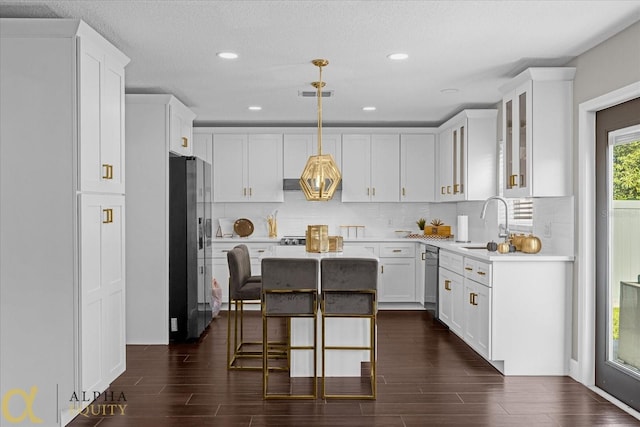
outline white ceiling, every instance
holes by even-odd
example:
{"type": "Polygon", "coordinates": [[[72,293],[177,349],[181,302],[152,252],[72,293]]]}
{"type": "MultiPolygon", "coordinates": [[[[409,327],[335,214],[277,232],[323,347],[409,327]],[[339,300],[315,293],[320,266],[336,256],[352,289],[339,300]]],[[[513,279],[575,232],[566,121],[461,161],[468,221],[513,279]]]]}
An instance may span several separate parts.
{"type": "Polygon", "coordinates": [[[324,124],[438,125],[464,107],[486,107],[501,99],[498,87],[528,66],[555,66],[562,65],[640,19],[640,1],[237,1],[137,1],[18,1],[0,0],[0,17],[57,17],[82,18],[132,59],[126,70],[126,89],[128,93],[172,93],[197,113],[196,123],[201,125],[240,124],[313,124],[316,119],[316,99],[297,96],[300,90],[314,90],[309,84],[318,78],[318,69],[309,62],[315,58],[326,58],[331,62],[323,71],[323,79],[334,96],[323,101],[324,124]],[[232,61],[219,59],[215,53],[227,50],[238,52],[239,58],[232,61]],[[394,63],[385,57],[391,52],[407,52],[410,58],[394,63]],[[375,112],[363,112],[362,106],[377,106],[375,112]],[[250,105],[262,105],[262,111],[248,111],[250,105]],[[459,89],[457,93],[442,93],[449,88],[459,89]]]}

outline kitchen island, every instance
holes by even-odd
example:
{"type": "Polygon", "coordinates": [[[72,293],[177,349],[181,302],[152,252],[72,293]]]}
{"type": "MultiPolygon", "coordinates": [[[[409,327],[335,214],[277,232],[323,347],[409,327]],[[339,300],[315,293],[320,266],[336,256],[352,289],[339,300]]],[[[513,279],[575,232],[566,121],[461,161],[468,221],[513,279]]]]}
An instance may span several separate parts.
{"type": "MultiPolygon", "coordinates": [[[[326,329],[325,338],[327,346],[350,346],[365,347],[369,345],[370,320],[358,318],[328,318],[325,322],[326,329]]],[[[372,259],[378,261],[377,257],[369,251],[356,247],[346,248],[341,252],[309,253],[301,246],[274,246],[262,254],[261,259],[271,258],[286,259],[314,259],[319,262],[324,258],[349,258],[372,259]]],[[[326,351],[325,369],[327,377],[337,377],[341,376],[356,377],[361,376],[361,363],[369,361],[369,352],[365,350],[335,351],[326,351]]],[[[322,341],[322,324],[320,311],[318,311],[318,325],[316,337],[313,333],[313,320],[306,318],[291,318],[291,324],[290,337],[292,346],[307,346],[315,343],[318,350],[317,373],[321,373],[322,365],[321,345],[322,341]]],[[[290,377],[309,377],[313,375],[313,353],[308,351],[292,351],[290,358],[290,377]]],[[[321,293],[320,284],[320,278],[318,278],[318,292],[321,293]]]]}

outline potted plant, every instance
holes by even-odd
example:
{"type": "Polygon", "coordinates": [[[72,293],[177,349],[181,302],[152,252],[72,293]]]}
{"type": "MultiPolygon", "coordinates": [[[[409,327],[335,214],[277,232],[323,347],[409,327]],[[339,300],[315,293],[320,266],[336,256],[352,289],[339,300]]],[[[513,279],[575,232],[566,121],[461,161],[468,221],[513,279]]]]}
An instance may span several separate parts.
{"type": "Polygon", "coordinates": [[[419,229],[423,231],[426,224],[426,220],[424,218],[420,218],[416,223],[417,224],[419,229]]]}

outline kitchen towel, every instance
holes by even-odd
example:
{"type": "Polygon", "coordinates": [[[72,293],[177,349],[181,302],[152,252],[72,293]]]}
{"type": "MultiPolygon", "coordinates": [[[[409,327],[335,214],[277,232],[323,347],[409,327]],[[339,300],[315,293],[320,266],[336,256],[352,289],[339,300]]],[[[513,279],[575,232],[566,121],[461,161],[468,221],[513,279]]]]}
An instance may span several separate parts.
{"type": "Polygon", "coordinates": [[[461,242],[469,242],[468,233],[468,215],[457,215],[457,237],[456,241],[461,242]]]}

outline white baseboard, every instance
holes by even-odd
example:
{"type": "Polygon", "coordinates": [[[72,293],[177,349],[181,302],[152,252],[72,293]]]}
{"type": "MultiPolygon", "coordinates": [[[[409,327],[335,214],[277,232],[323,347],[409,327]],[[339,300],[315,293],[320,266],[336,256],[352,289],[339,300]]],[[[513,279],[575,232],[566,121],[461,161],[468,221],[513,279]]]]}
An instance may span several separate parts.
{"type": "Polygon", "coordinates": [[[569,366],[569,376],[575,380],[582,383],[582,380],[579,375],[579,368],[578,361],[574,359],[570,359],[569,366]]]}

